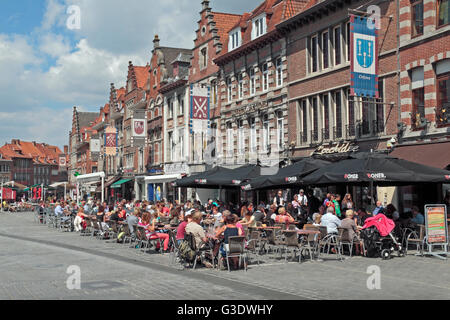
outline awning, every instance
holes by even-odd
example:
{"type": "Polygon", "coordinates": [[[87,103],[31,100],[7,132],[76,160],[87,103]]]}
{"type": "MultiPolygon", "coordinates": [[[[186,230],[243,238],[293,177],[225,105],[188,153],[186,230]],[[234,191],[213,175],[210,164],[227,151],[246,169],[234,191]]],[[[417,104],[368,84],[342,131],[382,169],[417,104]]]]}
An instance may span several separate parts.
{"type": "Polygon", "coordinates": [[[115,176],[110,178],[106,181],[105,182],[104,186],[107,188],[111,186],[111,185],[121,179],[120,178],[119,176],[115,176]]]}
{"type": "Polygon", "coordinates": [[[114,189],[121,188],[122,185],[133,180],[129,179],[123,179],[121,180],[120,180],[111,185],[112,186],[110,187],[114,189]]]}
{"type": "Polygon", "coordinates": [[[70,183],[66,182],[57,182],[59,183],[55,183],[51,185],[50,186],[50,187],[55,188],[61,187],[65,185],[67,185],[70,183]]]}
{"type": "Polygon", "coordinates": [[[173,182],[179,179],[181,179],[182,175],[180,174],[174,174],[170,175],[166,175],[150,176],[145,177],[145,182],[148,183],[160,183],[173,182]]]}
{"type": "Polygon", "coordinates": [[[103,172],[98,172],[96,173],[89,174],[83,175],[79,175],[81,176],[76,177],[77,182],[84,184],[84,183],[93,182],[93,181],[97,182],[101,180],[101,178],[105,178],[105,173],[103,172]]]}
{"type": "Polygon", "coordinates": [[[414,145],[398,146],[390,155],[390,156],[410,161],[429,166],[441,169],[447,168],[450,164],[450,142],[445,142],[441,143],[415,144],[414,145]]]}

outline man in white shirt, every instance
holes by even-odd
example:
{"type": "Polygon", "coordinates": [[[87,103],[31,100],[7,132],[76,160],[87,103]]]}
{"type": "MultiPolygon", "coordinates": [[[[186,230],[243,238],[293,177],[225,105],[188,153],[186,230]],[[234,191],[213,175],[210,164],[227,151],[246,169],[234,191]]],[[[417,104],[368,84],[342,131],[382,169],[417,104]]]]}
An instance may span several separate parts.
{"type": "Polygon", "coordinates": [[[305,193],[303,189],[299,191],[298,198],[298,203],[303,207],[307,207],[308,205],[308,200],[306,195],[305,194],[305,193]]]}
{"type": "Polygon", "coordinates": [[[338,234],[338,230],[337,228],[341,226],[341,220],[335,215],[334,208],[332,207],[328,207],[327,209],[327,213],[321,217],[321,226],[326,226],[328,234],[338,234]]]}

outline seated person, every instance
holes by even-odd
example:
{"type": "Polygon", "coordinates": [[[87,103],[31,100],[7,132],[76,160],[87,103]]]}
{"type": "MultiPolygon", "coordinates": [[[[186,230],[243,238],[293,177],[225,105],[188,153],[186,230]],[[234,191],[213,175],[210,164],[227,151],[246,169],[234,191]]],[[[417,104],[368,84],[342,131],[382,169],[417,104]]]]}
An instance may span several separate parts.
{"type": "Polygon", "coordinates": [[[359,230],[355,222],[354,217],[354,211],[350,209],[351,210],[347,210],[345,214],[346,218],[342,220],[341,225],[342,228],[346,229],[347,232],[344,232],[343,235],[342,240],[344,241],[355,242],[356,246],[355,245],[356,253],[358,256],[362,246],[362,242],[359,237],[359,230]]]}
{"type": "Polygon", "coordinates": [[[179,246],[183,240],[185,237],[186,227],[191,221],[192,223],[192,211],[190,210],[186,212],[183,217],[183,220],[179,225],[177,229],[176,239],[178,243],[179,246]]]}
{"type": "Polygon", "coordinates": [[[412,209],[412,213],[413,217],[410,221],[416,225],[424,225],[425,223],[425,219],[423,215],[420,212],[417,206],[413,206],[412,209]]]}
{"type": "Polygon", "coordinates": [[[294,218],[288,213],[287,213],[285,208],[284,207],[280,207],[278,212],[280,213],[275,218],[275,222],[278,223],[291,223],[295,222],[294,218]]]}
{"type": "Polygon", "coordinates": [[[322,216],[321,222],[321,226],[323,226],[327,227],[327,230],[328,234],[338,234],[338,232],[337,228],[341,226],[341,221],[335,214],[334,208],[331,206],[329,207],[328,207],[326,211],[327,212],[326,214],[322,216]]]}
{"type": "Polygon", "coordinates": [[[259,222],[264,223],[266,218],[266,214],[265,209],[263,205],[259,205],[257,209],[253,215],[253,218],[254,216],[256,222],[259,222]]]}
{"type": "MultiPolygon", "coordinates": [[[[229,237],[238,236],[242,236],[243,234],[242,230],[241,229],[237,227],[236,222],[237,224],[237,215],[227,215],[225,218],[225,225],[219,229],[217,230],[215,238],[221,238],[223,235],[223,240],[224,240],[220,249],[223,258],[226,258],[226,252],[230,251],[229,250],[229,237]]],[[[236,263],[235,258],[233,261],[236,267],[236,263]]]]}
{"type": "Polygon", "coordinates": [[[255,218],[250,210],[245,213],[245,217],[240,221],[240,223],[242,226],[253,227],[257,227],[257,224],[255,218]]]}
{"type": "MultiPolygon", "coordinates": [[[[192,217],[192,222],[188,223],[184,232],[192,234],[194,238],[197,250],[206,249],[209,247],[209,241],[204,230],[200,225],[203,215],[200,211],[195,211],[195,212],[192,217]]],[[[211,263],[205,260],[203,260],[204,265],[208,268],[212,268],[213,267],[211,263]]]]}
{"type": "Polygon", "coordinates": [[[320,213],[314,213],[312,218],[313,220],[313,226],[319,227],[321,222],[322,216],[320,213]]]}
{"type": "MultiPolygon", "coordinates": [[[[169,235],[165,233],[160,233],[156,232],[156,226],[155,228],[156,219],[152,219],[150,222],[151,218],[151,217],[150,213],[146,212],[145,212],[139,222],[138,225],[144,227],[147,239],[149,240],[153,237],[157,237],[159,239],[164,241],[164,253],[168,253],[168,249],[170,240],[169,235]]],[[[159,249],[160,245],[159,240],[157,243],[157,250],[159,249]]]]}

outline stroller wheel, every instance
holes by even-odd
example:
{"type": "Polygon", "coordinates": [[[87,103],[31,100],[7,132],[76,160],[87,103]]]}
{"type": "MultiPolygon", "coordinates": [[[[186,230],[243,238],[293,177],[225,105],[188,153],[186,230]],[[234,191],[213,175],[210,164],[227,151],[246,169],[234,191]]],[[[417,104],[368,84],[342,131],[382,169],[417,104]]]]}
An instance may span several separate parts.
{"type": "Polygon", "coordinates": [[[391,255],[391,250],[388,249],[384,249],[383,251],[382,249],[381,256],[383,260],[387,260],[390,259],[391,255]]]}

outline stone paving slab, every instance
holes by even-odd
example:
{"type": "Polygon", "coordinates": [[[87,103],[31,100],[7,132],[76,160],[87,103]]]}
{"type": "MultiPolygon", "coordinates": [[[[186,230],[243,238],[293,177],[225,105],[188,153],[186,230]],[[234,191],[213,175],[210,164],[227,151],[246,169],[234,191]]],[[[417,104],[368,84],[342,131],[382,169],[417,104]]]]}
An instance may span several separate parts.
{"type": "Polygon", "coordinates": [[[220,271],[203,268],[193,271],[182,271],[170,264],[169,255],[153,254],[141,254],[136,250],[120,244],[106,242],[72,233],[60,232],[34,222],[32,213],[13,214],[0,214],[0,267],[2,271],[0,281],[0,299],[15,299],[19,297],[26,299],[42,298],[47,299],[129,299],[318,299],[346,300],[363,299],[371,300],[386,299],[450,299],[450,271],[448,261],[411,255],[386,261],[361,257],[352,257],[341,262],[330,256],[319,262],[287,262],[265,258],[261,265],[250,265],[248,271],[220,271]],[[111,289],[92,286],[80,292],[69,292],[65,286],[66,268],[72,264],[81,265],[84,283],[111,283],[111,289]],[[371,266],[378,266],[381,272],[381,290],[370,290],[366,287],[369,275],[366,270],[371,266]],[[5,237],[1,235],[23,236],[34,240],[28,241],[5,237]],[[58,248],[47,244],[54,243],[58,248]]]}

